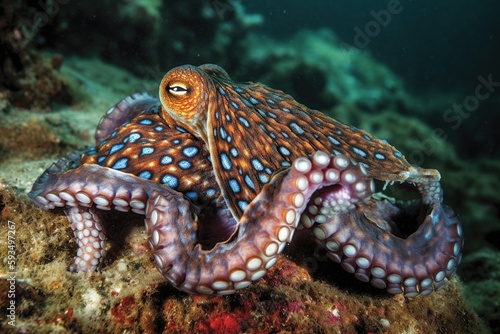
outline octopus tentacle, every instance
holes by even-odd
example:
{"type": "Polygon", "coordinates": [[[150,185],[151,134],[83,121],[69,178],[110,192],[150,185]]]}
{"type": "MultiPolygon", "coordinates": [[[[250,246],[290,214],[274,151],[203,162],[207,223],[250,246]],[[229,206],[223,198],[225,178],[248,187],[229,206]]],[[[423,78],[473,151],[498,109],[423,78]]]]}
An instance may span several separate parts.
{"type": "MultiPolygon", "coordinates": [[[[112,169],[95,165],[86,164],[67,172],[60,174],[52,174],[50,179],[42,190],[35,193],[31,192],[29,195],[38,206],[46,210],[58,207],[74,207],[78,206],[89,207],[95,207],[101,210],[108,210],[112,209],[123,212],[132,211],[139,214],[144,214],[147,200],[154,189],[163,192],[169,192],[183,198],[183,195],[163,185],[112,169]]],[[[198,211],[196,207],[192,205],[191,210],[198,211]]]]}
{"type": "MultiPolygon", "coordinates": [[[[354,165],[345,155],[338,155],[330,159],[330,167],[323,187],[323,180],[319,177],[316,182],[321,184],[322,188],[313,195],[309,201],[306,213],[301,218],[301,226],[308,229],[316,223],[320,224],[325,222],[326,218],[325,214],[332,214],[336,212],[346,211],[354,209],[354,203],[367,198],[374,192],[374,185],[373,180],[368,178],[365,170],[358,165],[354,165]],[[333,181],[336,181],[335,187],[327,185],[333,181]]],[[[319,151],[313,155],[313,160],[318,155],[327,154],[319,151]]],[[[321,225],[316,228],[316,233],[320,233],[319,230],[327,225],[321,225]]]]}
{"type": "MultiPolygon", "coordinates": [[[[422,221],[417,231],[404,239],[392,234],[390,230],[382,228],[380,222],[391,222],[403,213],[401,209],[387,200],[376,201],[371,199],[357,205],[355,210],[340,213],[323,208],[319,209],[327,217],[313,225],[313,233],[318,244],[325,248],[330,259],[341,264],[344,269],[353,274],[361,281],[368,282],[378,288],[383,288],[392,294],[403,293],[408,297],[428,294],[444,286],[445,282],[444,278],[452,278],[461,259],[461,251],[463,247],[463,238],[460,218],[454,214],[452,209],[441,205],[442,191],[438,182],[434,181],[425,182],[420,180],[418,189],[423,191],[421,209],[422,221]]],[[[311,215],[318,210],[315,206],[313,210],[306,209],[308,220],[316,219],[311,215]]]]}
{"type": "MultiPolygon", "coordinates": [[[[55,182],[56,182],[59,175],[80,161],[80,155],[88,149],[86,148],[70,152],[67,156],[59,159],[48,167],[35,181],[30,192],[29,191],[28,196],[34,200],[37,196],[49,187],[55,182]]],[[[38,198],[38,204],[42,204],[46,201],[42,198],[38,198]]]]}
{"type": "MultiPolygon", "coordinates": [[[[83,165],[69,172],[49,174],[50,178],[45,184],[45,188],[28,194],[38,206],[46,210],[58,207],[66,207],[65,211],[77,240],[78,250],[74,263],[69,269],[73,271],[91,271],[99,269],[104,255],[106,235],[97,209],[104,210],[113,209],[119,211],[126,212],[130,210],[139,214],[144,214],[147,200],[153,191],[169,194],[173,197],[184,199],[183,195],[172,190],[166,186],[108,168],[95,165],[83,165]]],[[[190,211],[197,213],[199,209],[185,200],[190,211]]]]}
{"type": "Polygon", "coordinates": [[[68,269],[73,272],[86,271],[95,271],[100,269],[105,255],[105,246],[106,234],[98,210],[87,207],[78,206],[74,207],[68,207],[64,211],[71,225],[78,247],[77,254],[72,265],[68,269]]]}
{"type": "MultiPolygon", "coordinates": [[[[177,288],[184,291],[205,294],[229,294],[246,287],[253,281],[262,278],[270,267],[276,263],[277,257],[290,237],[292,232],[296,228],[299,209],[295,207],[289,196],[290,190],[286,189],[291,180],[283,180],[280,195],[273,194],[285,174],[280,172],[256,199],[252,202],[239,222],[237,229],[227,241],[219,243],[209,250],[203,250],[196,237],[198,217],[185,207],[185,203],[179,203],[170,196],[155,191],[148,203],[146,214],[146,223],[149,239],[158,270],[177,288]],[[286,215],[281,214],[284,207],[290,208],[286,215]],[[268,200],[274,196],[273,203],[268,200]]],[[[296,193],[301,191],[292,185],[296,193]]]]}
{"type": "Polygon", "coordinates": [[[104,116],[100,120],[97,127],[95,135],[96,144],[101,143],[105,138],[126,121],[132,119],[144,111],[146,109],[158,105],[159,100],[146,93],[137,93],[123,99],[108,110],[104,116]]]}
{"type": "MultiPolygon", "coordinates": [[[[341,188],[352,186],[347,182],[337,177],[339,173],[338,166],[350,161],[344,156],[333,158],[323,152],[318,152],[309,159],[304,157],[296,159],[290,169],[276,173],[269,183],[264,186],[262,191],[248,206],[240,220],[234,233],[227,241],[218,243],[211,250],[203,250],[196,237],[197,216],[192,214],[179,199],[159,192],[153,192],[146,210],[146,224],[150,243],[153,249],[157,267],[170,282],[179,289],[187,292],[228,294],[245,287],[264,276],[267,270],[275,264],[286,243],[291,241],[301,214],[307,205],[307,201],[320,187],[337,185],[341,188]]],[[[351,204],[367,195],[364,190],[351,197],[351,204]]]]}

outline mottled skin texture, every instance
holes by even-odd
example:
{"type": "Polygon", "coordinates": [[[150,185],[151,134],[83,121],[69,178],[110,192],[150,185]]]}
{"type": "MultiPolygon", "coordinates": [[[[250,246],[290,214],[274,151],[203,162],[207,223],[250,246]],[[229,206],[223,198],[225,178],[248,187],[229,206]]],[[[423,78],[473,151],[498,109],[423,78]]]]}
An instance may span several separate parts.
{"type": "Polygon", "coordinates": [[[443,206],[439,172],[411,166],[395,148],[362,130],[348,126],[300,104],[284,93],[257,83],[237,83],[232,81],[224,70],[215,65],[185,66],[172,69],[160,83],[160,103],[144,93],[128,97],[109,110],[96,129],[96,147],[73,153],[55,163],[38,179],[29,195],[43,209],[64,208],[75,234],[79,248],[71,271],[99,270],[105,253],[105,233],[99,211],[112,209],[145,215],[146,230],[158,270],[177,288],[187,292],[228,294],[247,286],[264,275],[293,236],[296,228],[311,228],[317,243],[326,249],[329,257],[361,280],[393,293],[403,293],[407,296],[425,295],[443,286],[446,278],[452,277],[460,260],[463,243],[460,220],[451,209],[443,206]],[[420,202],[411,206],[401,204],[380,195],[374,196],[373,178],[389,183],[403,182],[420,194],[420,202]],[[404,236],[397,230],[401,223],[419,226],[414,232],[404,236]]]}

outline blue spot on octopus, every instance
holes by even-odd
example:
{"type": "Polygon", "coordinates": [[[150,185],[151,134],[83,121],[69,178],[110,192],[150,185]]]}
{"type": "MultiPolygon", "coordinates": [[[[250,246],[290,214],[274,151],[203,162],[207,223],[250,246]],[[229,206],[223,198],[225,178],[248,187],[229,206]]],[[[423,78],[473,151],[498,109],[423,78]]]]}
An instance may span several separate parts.
{"type": "Polygon", "coordinates": [[[106,234],[98,210],[130,211],[143,215],[148,239],[157,269],[174,287],[185,292],[203,294],[230,294],[248,286],[265,275],[288,243],[293,242],[296,228],[310,229],[316,243],[325,249],[329,258],[358,279],[393,294],[401,293],[408,297],[428,294],[443,287],[454,274],[461,259],[463,238],[460,218],[444,204],[439,171],[410,165],[402,154],[391,145],[359,129],[342,123],[295,101],[291,96],[258,83],[240,83],[232,81],[227,73],[217,65],[206,64],[199,66],[185,65],[169,70],[159,85],[159,100],[143,92],[126,97],[105,114],[97,126],[95,147],[71,153],[52,164],[35,182],[29,196],[40,208],[47,210],[62,207],[71,224],[78,245],[78,253],[69,269],[75,272],[100,270],[105,256],[106,234]],[[420,197],[417,204],[407,205],[375,192],[374,179],[390,185],[403,183],[420,197]],[[415,226],[412,232],[404,234],[397,229],[399,219],[415,226]]]}

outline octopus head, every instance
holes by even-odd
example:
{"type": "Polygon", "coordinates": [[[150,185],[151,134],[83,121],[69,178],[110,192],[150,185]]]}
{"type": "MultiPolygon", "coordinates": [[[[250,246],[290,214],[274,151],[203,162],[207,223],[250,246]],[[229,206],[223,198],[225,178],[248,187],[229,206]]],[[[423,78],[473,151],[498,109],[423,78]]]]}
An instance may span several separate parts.
{"type": "Polygon", "coordinates": [[[161,82],[159,90],[159,94],[162,105],[162,117],[168,122],[172,119],[186,126],[188,131],[203,139],[207,139],[206,131],[207,127],[207,112],[211,105],[210,100],[211,94],[214,90],[213,84],[208,74],[219,73],[220,75],[229,77],[225,71],[216,65],[205,65],[198,67],[190,65],[183,65],[175,68],[166,73],[161,82]]]}

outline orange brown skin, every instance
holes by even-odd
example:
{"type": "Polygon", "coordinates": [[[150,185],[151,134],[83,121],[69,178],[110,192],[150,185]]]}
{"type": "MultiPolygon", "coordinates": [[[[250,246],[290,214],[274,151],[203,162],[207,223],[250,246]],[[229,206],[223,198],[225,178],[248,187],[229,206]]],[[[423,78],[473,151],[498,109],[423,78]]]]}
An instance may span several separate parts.
{"type": "MultiPolygon", "coordinates": [[[[258,83],[241,83],[233,82],[225,71],[216,65],[209,64],[197,67],[189,65],[174,68],[165,75],[160,84],[159,94],[162,105],[161,115],[166,121],[173,119],[189,128],[192,133],[204,141],[209,150],[216,177],[220,185],[225,198],[237,199],[249,203],[259,192],[265,182],[261,182],[257,171],[253,169],[250,162],[256,157],[262,164],[264,169],[274,171],[287,166],[300,156],[310,156],[319,149],[334,154],[344,154],[364,167],[370,178],[387,181],[439,180],[440,176],[436,170],[424,170],[411,166],[400,152],[388,143],[377,138],[364,131],[344,124],[329,117],[318,111],[312,110],[294,100],[291,96],[258,83]],[[228,154],[235,147],[239,157],[231,157],[232,165],[249,172],[255,190],[244,186],[242,192],[237,195],[226,185],[229,179],[235,176],[235,171],[224,169],[221,160],[221,154],[228,154]],[[233,141],[221,140],[221,131],[233,141]],[[282,154],[281,150],[289,154],[282,154]]],[[[239,216],[243,211],[231,200],[230,207],[234,215],[239,216]]],[[[244,184],[239,175],[239,184],[244,184]]]]}

